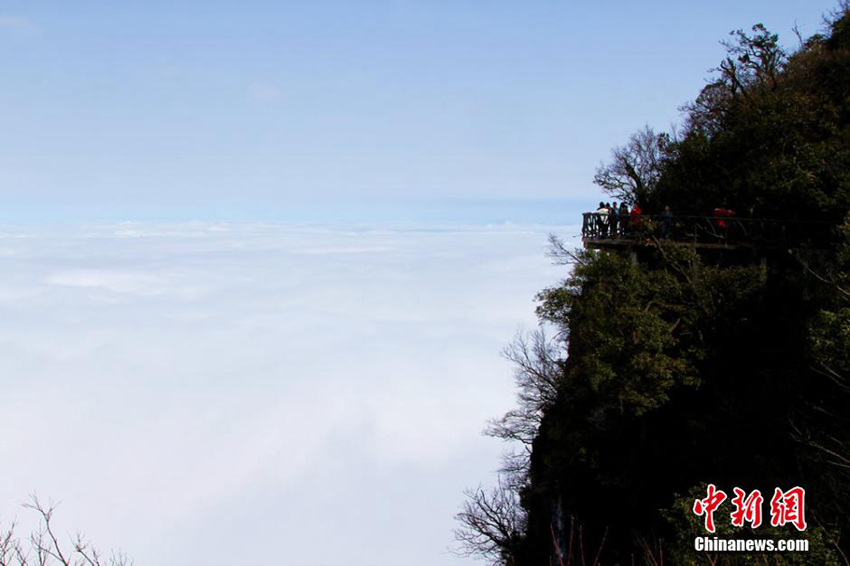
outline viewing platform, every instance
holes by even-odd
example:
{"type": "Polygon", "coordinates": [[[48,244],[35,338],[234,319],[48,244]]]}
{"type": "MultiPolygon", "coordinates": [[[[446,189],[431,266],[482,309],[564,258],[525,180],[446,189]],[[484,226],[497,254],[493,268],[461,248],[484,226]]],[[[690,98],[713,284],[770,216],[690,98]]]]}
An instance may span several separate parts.
{"type": "Polygon", "coordinates": [[[698,249],[713,250],[759,250],[780,249],[792,244],[806,243],[818,247],[835,245],[834,222],[809,222],[786,220],[739,218],[732,216],[671,216],[642,214],[619,218],[615,228],[610,225],[608,216],[602,213],[586,212],[583,216],[581,236],[584,247],[590,249],[619,249],[657,245],[686,246],[698,249]]]}

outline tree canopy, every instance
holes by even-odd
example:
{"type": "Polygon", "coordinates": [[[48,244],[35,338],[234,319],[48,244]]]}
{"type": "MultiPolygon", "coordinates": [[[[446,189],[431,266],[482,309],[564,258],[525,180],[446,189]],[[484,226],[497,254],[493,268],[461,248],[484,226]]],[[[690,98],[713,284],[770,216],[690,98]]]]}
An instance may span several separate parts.
{"type": "Polygon", "coordinates": [[[707,215],[719,205],[734,209],[741,215],[757,218],[783,218],[807,220],[842,219],[850,208],[850,145],[847,140],[850,115],[846,96],[850,88],[850,42],[843,13],[830,23],[828,34],[811,36],[799,50],[789,55],[779,44],[778,36],[757,23],[749,34],[739,30],[732,33],[732,41],[727,42],[728,56],[718,65],[715,76],[694,101],[684,107],[684,126],[676,134],[657,134],[647,127],[634,135],[625,146],[614,150],[612,162],[598,170],[594,181],[613,196],[629,202],[637,202],[646,210],[660,211],[668,204],[681,215],[707,215]]]}

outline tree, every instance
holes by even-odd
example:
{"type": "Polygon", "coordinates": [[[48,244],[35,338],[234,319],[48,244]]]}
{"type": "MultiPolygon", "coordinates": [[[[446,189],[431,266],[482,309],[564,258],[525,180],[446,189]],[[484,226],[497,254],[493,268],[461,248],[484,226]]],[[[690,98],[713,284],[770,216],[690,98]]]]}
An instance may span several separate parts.
{"type": "Polygon", "coordinates": [[[29,502],[22,506],[36,513],[40,522],[37,530],[24,539],[17,536],[15,523],[13,523],[4,529],[0,529],[0,566],[132,566],[133,562],[120,552],[104,557],[83,535],[79,533],[65,544],[60,541],[53,524],[53,516],[57,506],[52,503],[44,505],[36,496],[32,496],[29,502]]]}
{"type": "Polygon", "coordinates": [[[461,512],[454,517],[462,524],[455,531],[455,538],[461,549],[461,554],[486,558],[494,566],[500,565],[515,566],[517,556],[522,546],[525,534],[527,515],[520,502],[520,497],[515,487],[500,480],[498,485],[489,492],[480,487],[465,491],[466,501],[461,512]]]}
{"type": "Polygon", "coordinates": [[[557,341],[548,339],[543,328],[531,332],[518,334],[511,345],[503,351],[504,357],[514,365],[514,378],[519,391],[517,395],[518,408],[508,412],[500,418],[489,422],[484,434],[521,445],[520,451],[510,450],[504,454],[497,486],[488,492],[480,487],[466,490],[463,510],[455,517],[461,526],[455,530],[455,538],[461,549],[461,554],[483,557],[495,565],[500,564],[514,565],[525,534],[527,514],[521,503],[521,493],[530,485],[528,476],[532,446],[545,410],[555,402],[558,381],[562,373],[563,351],[557,341]]]}
{"type": "Polygon", "coordinates": [[[513,364],[515,382],[518,389],[517,397],[518,407],[508,412],[500,418],[492,420],[485,431],[487,435],[504,440],[517,442],[529,450],[539,427],[542,416],[546,409],[554,403],[557,393],[558,382],[562,374],[565,349],[556,339],[550,340],[542,327],[530,332],[517,335],[511,345],[503,350],[503,356],[513,364]]]}
{"type": "Polygon", "coordinates": [[[648,125],[631,136],[627,144],[613,149],[611,163],[598,167],[593,182],[614,198],[629,203],[643,203],[656,186],[661,174],[661,166],[669,140],[668,134],[656,134],[648,125]]]}
{"type": "Polygon", "coordinates": [[[728,54],[716,69],[716,74],[694,102],[684,107],[684,131],[667,146],[662,173],[644,209],[655,213],[669,204],[677,214],[705,216],[718,206],[734,209],[740,216],[816,222],[839,222],[850,207],[850,147],[847,143],[848,114],[846,94],[850,88],[850,36],[840,31],[848,25],[843,12],[828,24],[832,32],[825,37],[817,35],[802,43],[799,50],[790,54],[780,47],[777,36],[758,24],[749,33],[739,30],[731,33],[733,40],[725,43],[728,54]]]}
{"type": "Polygon", "coordinates": [[[753,36],[747,35],[742,29],[730,33],[737,41],[722,43],[727,49],[727,56],[717,69],[721,74],[721,81],[733,96],[748,96],[751,89],[765,86],[774,90],[778,85],[779,76],[787,59],[786,52],[778,45],[778,35],[767,30],[762,23],[752,26],[753,36]]]}

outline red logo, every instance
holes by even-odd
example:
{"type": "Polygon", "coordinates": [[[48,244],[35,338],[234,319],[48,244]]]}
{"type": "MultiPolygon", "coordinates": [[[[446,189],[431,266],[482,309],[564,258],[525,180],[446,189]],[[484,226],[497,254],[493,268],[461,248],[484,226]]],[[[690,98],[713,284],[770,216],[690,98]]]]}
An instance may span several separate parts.
{"type": "Polygon", "coordinates": [[[747,496],[745,491],[737,487],[733,489],[735,496],[731,502],[735,508],[731,515],[731,522],[733,526],[739,527],[743,527],[745,522],[749,522],[754,529],[759,527],[762,522],[762,508],[763,498],[759,490],[755,490],[747,496]]]}
{"type": "Polygon", "coordinates": [[[800,487],[795,487],[783,493],[781,489],[776,488],[770,503],[771,509],[771,526],[783,526],[790,522],[793,525],[800,531],[804,531],[807,527],[805,519],[805,490],[800,487]]]}
{"type": "MultiPolygon", "coordinates": [[[[798,486],[785,491],[775,487],[774,494],[770,502],[770,525],[776,527],[780,527],[790,523],[800,531],[806,530],[807,526],[805,518],[805,489],[798,486]]],[[[730,516],[732,525],[736,527],[744,527],[747,522],[756,530],[762,523],[762,507],[764,499],[760,491],[755,490],[748,494],[745,490],[734,486],[733,491],[736,496],[730,500],[734,508],[730,516]]],[[[714,512],[729,498],[723,490],[718,490],[714,484],[708,484],[706,498],[694,500],[693,512],[698,516],[704,517],[704,528],[711,533],[715,532],[714,512]]]]}
{"type": "Polygon", "coordinates": [[[693,509],[694,513],[699,516],[705,516],[705,529],[711,533],[715,532],[714,518],[713,515],[715,511],[727,498],[726,492],[721,491],[717,491],[715,485],[711,484],[708,487],[708,496],[704,499],[695,501],[693,509]]]}

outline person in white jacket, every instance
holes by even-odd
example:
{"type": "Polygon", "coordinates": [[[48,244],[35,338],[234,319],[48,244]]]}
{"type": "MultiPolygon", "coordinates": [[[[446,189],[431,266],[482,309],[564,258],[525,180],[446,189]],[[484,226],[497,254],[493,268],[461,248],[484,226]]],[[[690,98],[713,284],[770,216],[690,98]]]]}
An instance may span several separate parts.
{"type": "Polygon", "coordinates": [[[604,202],[600,202],[598,208],[596,212],[596,220],[599,234],[602,238],[606,238],[608,234],[608,213],[609,209],[604,202]]]}

